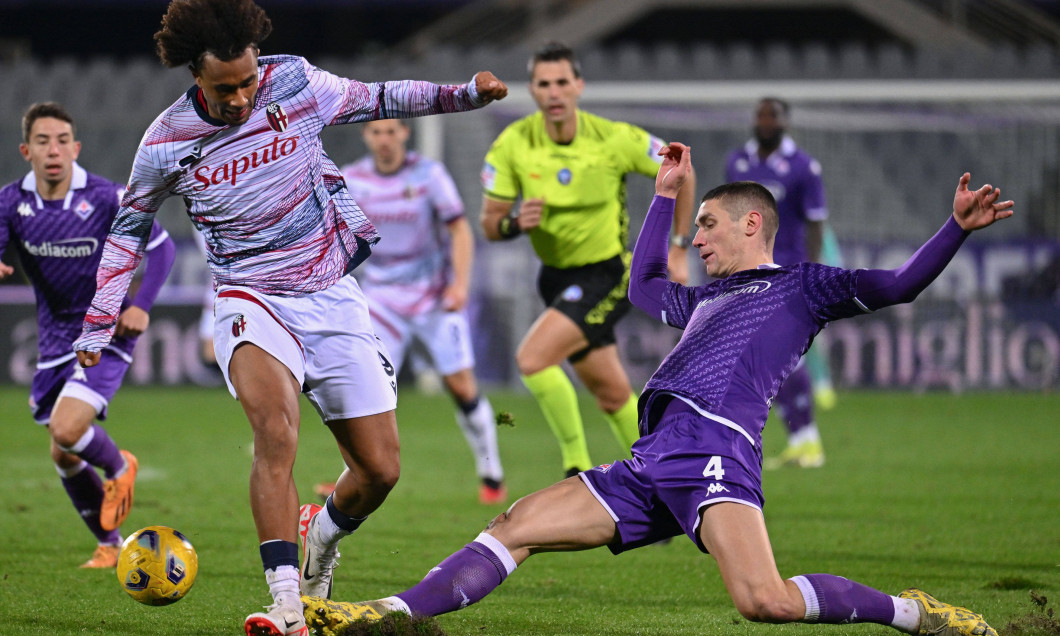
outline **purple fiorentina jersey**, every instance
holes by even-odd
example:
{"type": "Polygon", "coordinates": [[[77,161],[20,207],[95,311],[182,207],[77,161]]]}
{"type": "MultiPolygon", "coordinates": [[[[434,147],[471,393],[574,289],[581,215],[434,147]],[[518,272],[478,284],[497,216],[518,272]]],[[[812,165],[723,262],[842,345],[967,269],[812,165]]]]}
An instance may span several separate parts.
{"type": "Polygon", "coordinates": [[[376,172],[371,155],[341,168],[349,191],[383,238],[373,249],[371,258],[358,268],[357,277],[363,289],[373,302],[383,304],[401,315],[413,316],[437,309],[450,278],[449,237],[446,225],[463,217],[463,204],[452,178],[442,164],[409,151],[403,166],[395,173],[386,175],[376,172]]]}
{"type": "Polygon", "coordinates": [[[865,313],[854,296],[858,272],[808,262],[785,267],[767,266],[739,272],[704,286],[690,287],[667,281],[662,320],[672,326],[684,329],[683,336],[646,385],[641,403],[660,391],[676,394],[695,405],[702,415],[741,432],[758,449],[773,397],[826,322],[865,313]]]}
{"type": "Polygon", "coordinates": [[[728,157],[726,168],[726,181],[755,181],[766,187],[776,199],[780,224],[775,240],[773,252],[774,262],[783,265],[791,265],[809,260],[805,237],[805,221],[825,221],[828,215],[820,163],[798,148],[790,137],[785,137],[779,147],[762,162],[758,156],[758,143],[753,139],[728,157]]]}
{"type": "MultiPolygon", "coordinates": [[[[72,172],[71,186],[65,200],[47,201],[38,196],[34,174],[30,172],[25,178],[0,189],[0,251],[10,239],[35,290],[38,321],[39,366],[48,367],[73,358],[72,343],[81,333],[84,317],[96,288],[96,273],[103,247],[124,191],[122,186],[87,172],[75,163],[72,172]]],[[[167,235],[160,225],[153,224],[148,249],[165,240],[167,235]]],[[[135,339],[117,338],[112,345],[128,357],[133,347],[135,339]]],[[[122,303],[123,308],[129,304],[127,296],[122,303]]]]}

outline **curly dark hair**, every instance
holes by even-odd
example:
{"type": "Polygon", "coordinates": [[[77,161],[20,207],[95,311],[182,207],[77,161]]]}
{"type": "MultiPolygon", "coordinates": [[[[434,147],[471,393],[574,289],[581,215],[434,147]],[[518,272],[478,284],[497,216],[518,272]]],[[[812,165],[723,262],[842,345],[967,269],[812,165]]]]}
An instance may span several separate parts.
{"type": "Polygon", "coordinates": [[[162,20],[161,28],[154,36],[158,54],[164,65],[171,68],[186,65],[195,73],[201,69],[204,55],[210,53],[222,61],[229,61],[242,56],[248,47],[257,47],[272,31],[271,21],[261,8],[251,0],[172,0],[162,20]]]}

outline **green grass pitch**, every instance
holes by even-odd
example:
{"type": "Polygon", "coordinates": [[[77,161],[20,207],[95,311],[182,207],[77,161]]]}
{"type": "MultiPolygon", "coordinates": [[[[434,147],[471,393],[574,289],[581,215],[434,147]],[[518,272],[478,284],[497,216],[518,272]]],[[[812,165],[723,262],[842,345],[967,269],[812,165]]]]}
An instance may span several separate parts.
{"type": "MultiPolygon", "coordinates": [[[[765,474],[766,519],[782,576],[821,571],[840,574],[894,594],[911,585],[981,612],[1003,634],[1056,634],[1050,627],[1032,627],[1027,615],[1045,616],[1032,602],[1031,590],[1054,601],[1060,587],[1060,394],[974,394],[844,393],[834,410],[818,414],[828,458],[824,468],[765,474]]],[[[245,615],[268,603],[247,496],[251,435],[241,410],[223,389],[125,387],[113,403],[107,426],[120,445],[136,452],[142,469],[126,532],[157,523],[183,531],[199,550],[198,582],[184,600],[170,607],[143,607],[123,594],[112,571],[78,570],[95,545],[70,505],[49,460],[47,435],[28,418],[25,387],[0,389],[0,472],[0,634],[130,634],[145,635],[240,634],[245,615]]],[[[534,556],[482,603],[437,620],[450,635],[634,635],[897,634],[881,626],[756,625],[743,620],[733,608],[712,561],[681,536],[668,545],[653,546],[615,557],[605,550],[534,556]]],[[[443,558],[473,538],[501,508],[478,505],[471,458],[444,396],[423,396],[410,389],[401,393],[398,416],[402,439],[402,478],[386,503],[354,536],[344,541],[334,594],[337,599],[374,598],[406,589],[443,558]]],[[[560,478],[558,450],[533,401],[523,392],[490,393],[495,409],[513,412],[516,426],[500,428],[499,435],[510,493],[519,497],[560,478]]],[[[336,477],[340,460],[329,435],[306,402],[296,474],[303,501],[311,500],[313,483],[336,477]]],[[[619,450],[590,399],[583,395],[582,408],[594,461],[611,461],[619,450]]],[[[766,455],[782,448],[782,428],[772,421],[766,432],[766,455]]]]}

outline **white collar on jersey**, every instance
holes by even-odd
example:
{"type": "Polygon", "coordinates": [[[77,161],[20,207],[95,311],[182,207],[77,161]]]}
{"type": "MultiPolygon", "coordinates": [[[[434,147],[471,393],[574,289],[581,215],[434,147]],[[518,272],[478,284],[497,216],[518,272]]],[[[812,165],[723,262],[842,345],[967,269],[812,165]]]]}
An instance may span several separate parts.
{"type": "MultiPolygon", "coordinates": [[[[87,184],[87,172],[75,161],[72,165],[72,176],[69,190],[64,200],[63,209],[68,210],[71,204],[75,191],[80,190],[85,188],[87,184]]],[[[43,209],[43,201],[37,190],[35,173],[31,170],[23,179],[21,185],[22,189],[33,193],[35,197],[38,209],[43,209]]]]}
{"type": "MultiPolygon", "coordinates": [[[[785,135],[782,140],[780,145],[777,150],[770,154],[766,159],[766,163],[771,165],[782,157],[789,157],[795,154],[797,147],[793,139],[789,136],[785,135]]],[[[749,160],[752,164],[757,164],[759,160],[758,154],[759,144],[757,140],[753,138],[745,144],[744,149],[748,156],[749,160]]]]}
{"type": "Polygon", "coordinates": [[[756,269],[779,269],[781,266],[775,263],[766,263],[762,264],[759,264],[756,269]]]}

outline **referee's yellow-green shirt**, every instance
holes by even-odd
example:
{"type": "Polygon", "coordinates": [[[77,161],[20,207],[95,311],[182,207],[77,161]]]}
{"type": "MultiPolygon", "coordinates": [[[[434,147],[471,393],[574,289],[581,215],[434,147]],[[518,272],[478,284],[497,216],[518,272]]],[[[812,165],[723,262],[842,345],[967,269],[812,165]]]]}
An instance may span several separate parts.
{"type": "Polygon", "coordinates": [[[626,207],[625,174],[636,172],[652,178],[656,176],[661,159],[657,153],[664,143],[637,126],[610,120],[579,110],[576,135],[571,143],[565,145],[552,142],[545,129],[541,111],[512,123],[497,137],[486,156],[482,174],[485,196],[502,201],[514,201],[520,194],[523,199],[542,198],[545,202],[540,226],[528,233],[533,247],[543,264],[565,269],[606,260],[627,251],[629,217],[626,207]]]}

